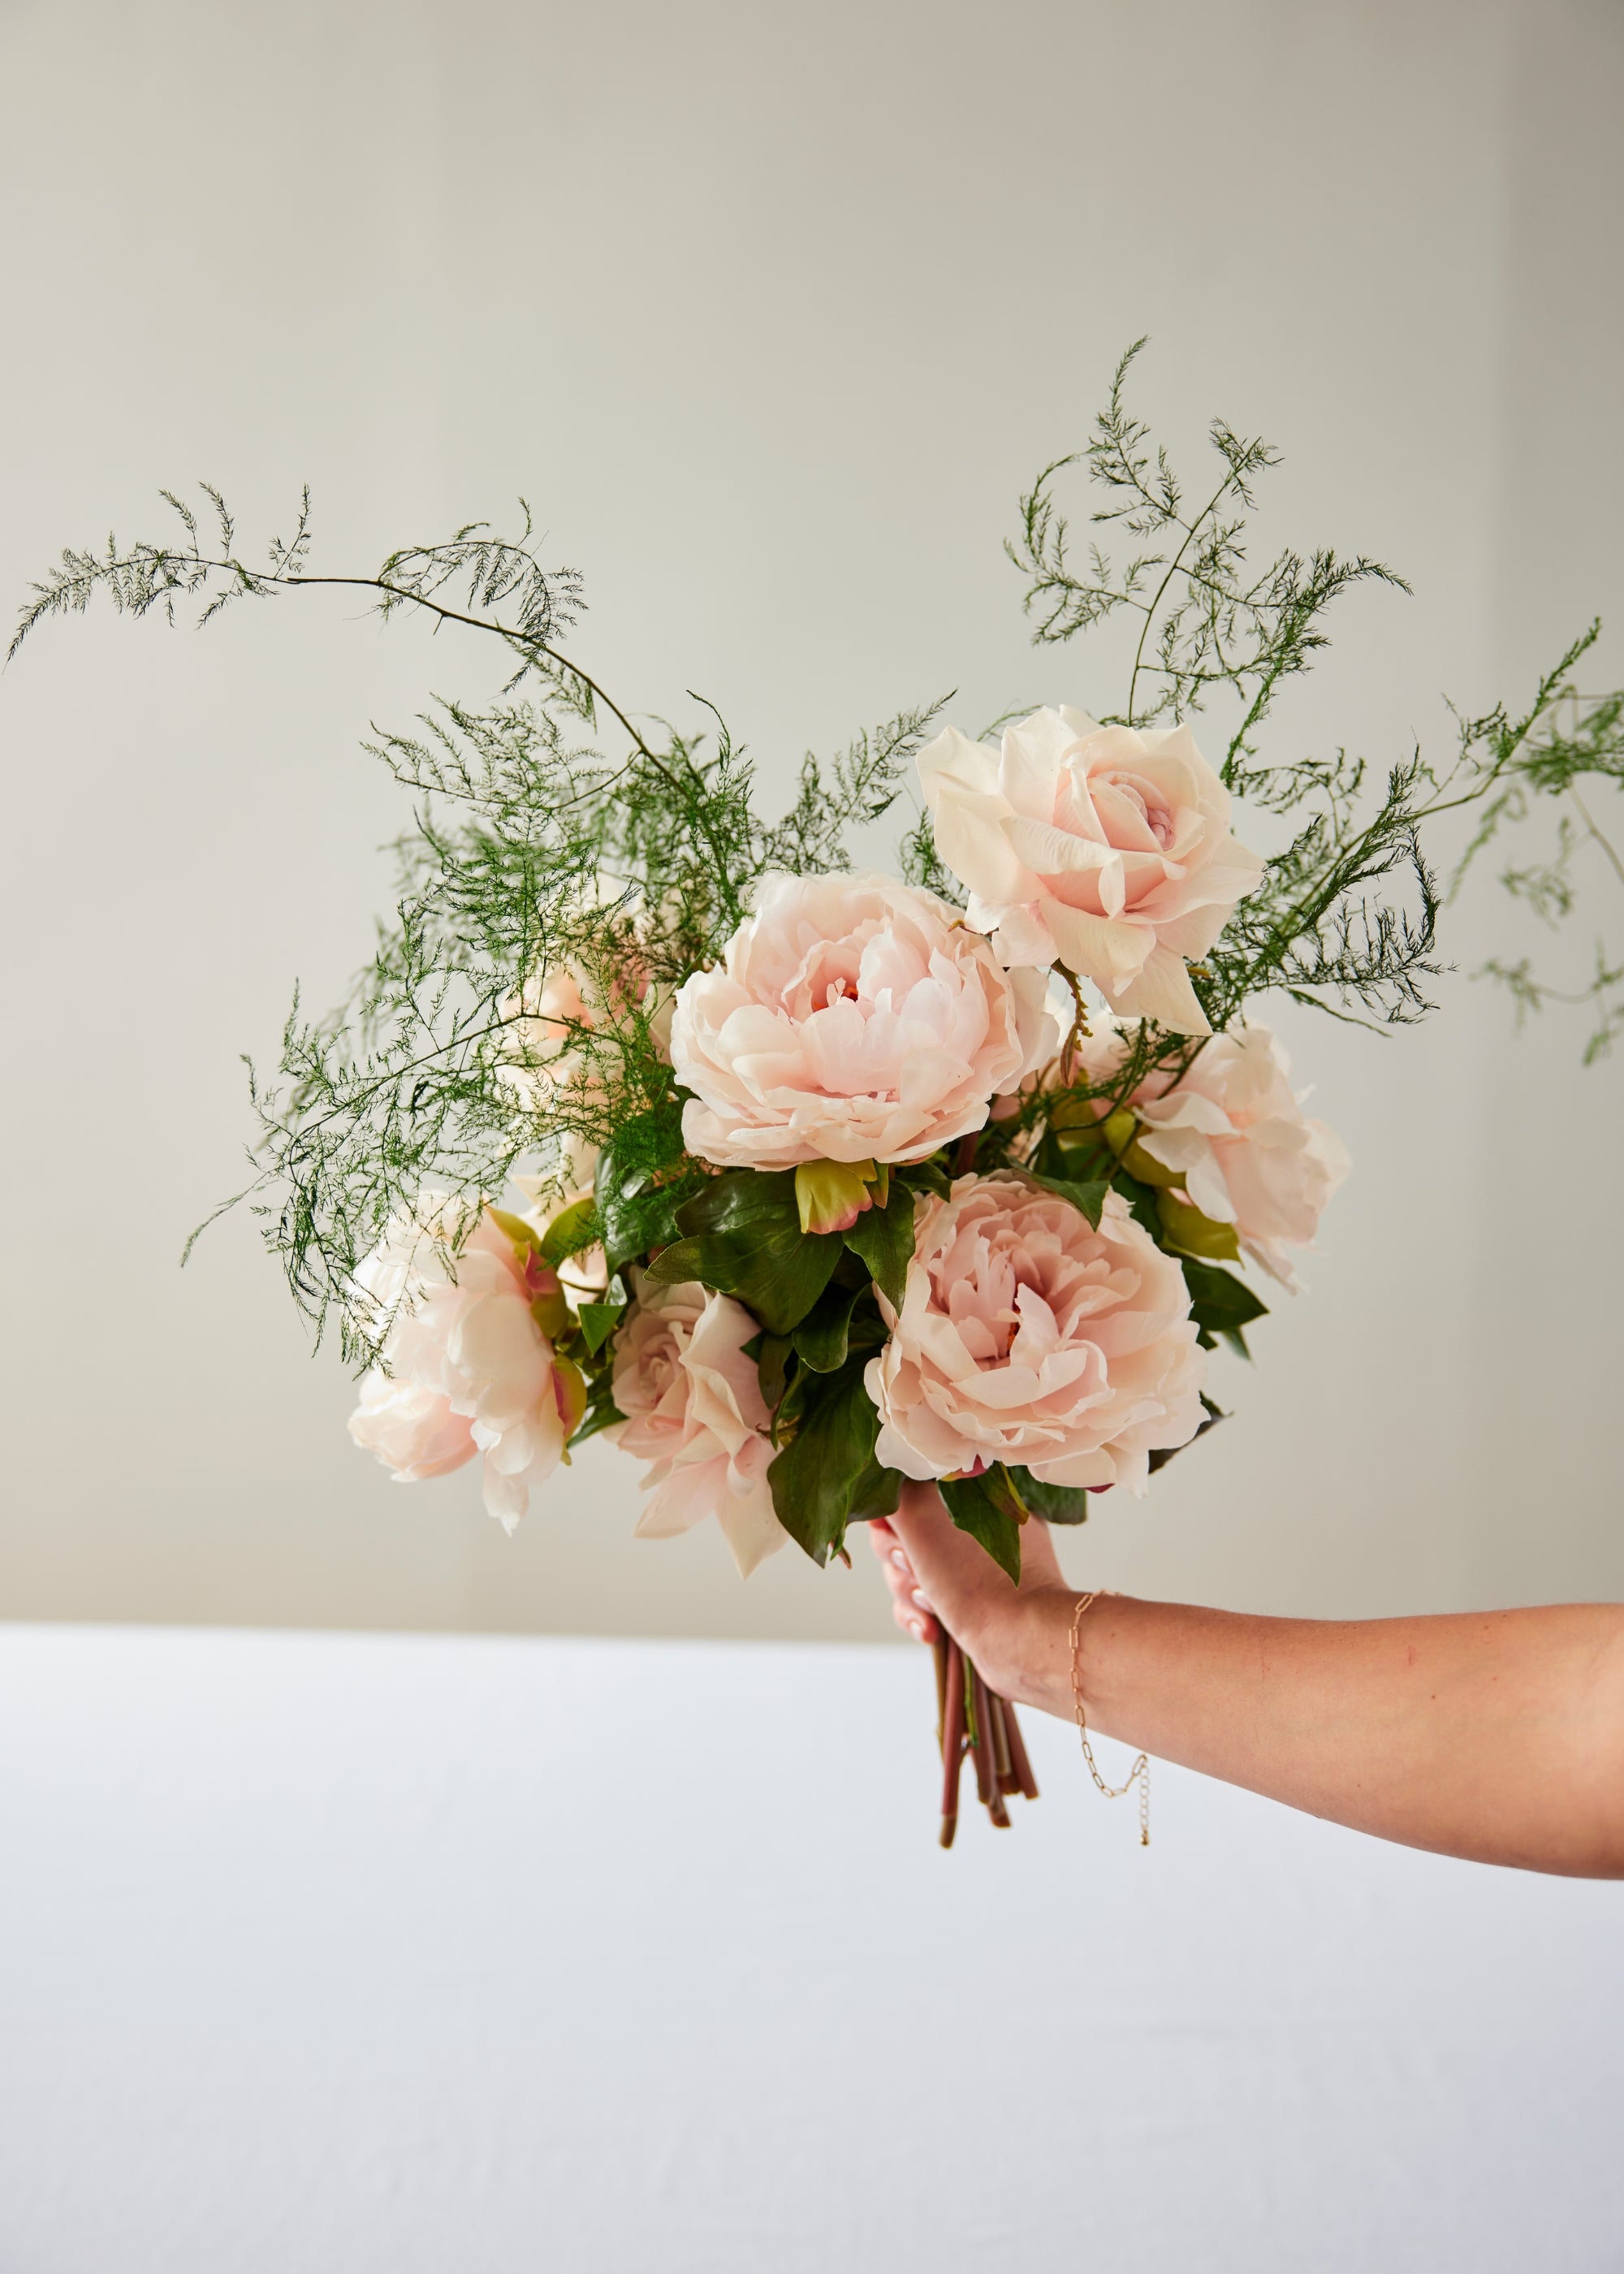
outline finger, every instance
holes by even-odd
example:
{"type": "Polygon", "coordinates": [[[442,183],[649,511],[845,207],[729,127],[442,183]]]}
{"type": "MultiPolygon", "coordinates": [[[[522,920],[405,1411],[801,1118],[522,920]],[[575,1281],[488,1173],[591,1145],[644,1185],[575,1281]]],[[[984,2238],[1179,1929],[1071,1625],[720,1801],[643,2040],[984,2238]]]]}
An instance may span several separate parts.
{"type": "MultiPolygon", "coordinates": [[[[955,1526],[934,1487],[906,1487],[892,1522],[919,1587],[949,1632],[962,1636],[1012,1608],[1019,1591],[976,1540],[955,1526]]],[[[1022,1593],[1063,1584],[1047,1526],[1034,1518],[1022,1527],[1022,1593]]]]}
{"type": "Polygon", "coordinates": [[[911,1570],[900,1570],[887,1566],[883,1573],[898,1616],[906,1620],[919,1616],[929,1617],[934,1607],[917,1583],[911,1570]]]}
{"type": "Polygon", "coordinates": [[[902,1574],[910,1585],[916,1584],[911,1562],[906,1550],[895,1533],[890,1533],[888,1546],[876,1543],[876,1553],[881,1558],[883,1569],[889,1581],[894,1572],[902,1574]]]}
{"type": "Polygon", "coordinates": [[[935,1618],[910,1604],[893,1602],[893,1617],[899,1629],[913,1640],[921,1643],[934,1643],[939,1630],[935,1618]]]}
{"type": "Polygon", "coordinates": [[[910,1587],[917,1583],[906,1554],[895,1531],[883,1519],[869,1520],[868,1527],[871,1549],[881,1564],[889,1584],[899,1573],[910,1587]]]}
{"type": "Polygon", "coordinates": [[[871,1519],[868,1526],[871,1548],[878,1560],[891,1600],[893,1617],[899,1629],[912,1639],[933,1644],[940,1630],[930,1605],[919,1585],[914,1571],[895,1531],[886,1519],[871,1519]]]}

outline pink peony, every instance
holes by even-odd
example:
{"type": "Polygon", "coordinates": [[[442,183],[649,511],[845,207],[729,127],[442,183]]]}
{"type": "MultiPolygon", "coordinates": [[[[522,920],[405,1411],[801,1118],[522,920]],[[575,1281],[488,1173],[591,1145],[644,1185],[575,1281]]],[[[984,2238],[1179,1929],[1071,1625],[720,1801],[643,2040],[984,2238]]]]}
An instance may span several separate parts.
{"type": "Polygon", "coordinates": [[[1042,709],[1004,731],[999,752],[949,728],[921,752],[918,763],[941,860],[971,892],[970,922],[996,937],[999,953],[1009,965],[1050,967],[1056,959],[1094,983],[1116,1009],[1190,1035],[1209,1032],[1184,965],[1210,950],[1235,904],[1259,881],[1263,862],[1229,833],[1230,798],[1185,727],[1146,731],[1098,725],[1083,713],[1042,709]]]}
{"type": "Polygon", "coordinates": [[[1069,1487],[1124,1485],[1137,1496],[1147,1489],[1149,1452],[1184,1445],[1199,1428],[1204,1367],[1182,1270],[1132,1217],[1120,1196],[1109,1193],[1097,1232],[1074,1206],[1011,1171],[957,1179],[948,1198],[923,1197],[916,1211],[916,1244],[899,1315],[880,1299],[892,1335],[864,1377],[882,1418],[876,1458],[916,1480],[950,1476],[1002,1461],[1029,1468],[1040,1481],[1069,1487]]]}
{"type": "Polygon", "coordinates": [[[695,1095],[684,1109],[683,1134],[688,1149],[718,1165],[778,1169],[816,1161],[909,1163],[984,1125],[991,1095],[1012,1086],[1056,1046],[1058,1027],[1042,1008],[1047,979],[1034,972],[1005,973],[987,942],[935,896],[879,876],[769,878],[754,916],[739,926],[721,966],[691,976],[677,994],[671,1055],[679,1080],[695,1095]]]}
{"type": "Polygon", "coordinates": [[[368,1371],[349,1428],[357,1442],[375,1453],[402,1482],[442,1474],[481,1453],[485,1506],[511,1532],[526,1509],[530,1487],[543,1481],[558,1464],[583,1404],[580,1374],[557,1359],[538,1313],[555,1321],[563,1306],[556,1278],[528,1248],[522,1261],[514,1239],[485,1211],[459,1255],[449,1255],[466,1217],[465,1206],[441,1193],[425,1193],[415,1213],[395,1217],[383,1242],[357,1269],[357,1279],[383,1314],[394,1314],[383,1347],[384,1366],[368,1371]]]}
{"type": "Polygon", "coordinates": [[[789,1538],[778,1521],[766,1477],[774,1452],[755,1362],[742,1347],[760,1331],[756,1320],[735,1300],[692,1281],[667,1285],[648,1284],[633,1269],[638,1301],[617,1336],[613,1371],[613,1399],[627,1419],[613,1429],[621,1449],[650,1463],[643,1486],[651,1495],[635,1528],[640,1538],[664,1538],[685,1531],[708,1515],[715,1514],[743,1577],[789,1538]]]}
{"type": "MultiPolygon", "coordinates": [[[[1325,1207],[1348,1172],[1351,1161],[1342,1141],[1324,1123],[1308,1118],[1289,1086],[1288,1054],[1269,1028],[1248,1023],[1205,1042],[1180,1080],[1170,1067],[1159,1070],[1125,1102],[1139,1120],[1138,1141],[1144,1151],[1169,1171],[1182,1172],[1189,1201],[1211,1220],[1234,1224],[1239,1244],[1284,1285],[1295,1284],[1288,1248],[1311,1246],[1325,1207]]],[[[1109,1081],[1129,1047],[1128,1038],[1109,1031],[1080,1045],[1079,1069],[1094,1081],[1109,1081]]]]}

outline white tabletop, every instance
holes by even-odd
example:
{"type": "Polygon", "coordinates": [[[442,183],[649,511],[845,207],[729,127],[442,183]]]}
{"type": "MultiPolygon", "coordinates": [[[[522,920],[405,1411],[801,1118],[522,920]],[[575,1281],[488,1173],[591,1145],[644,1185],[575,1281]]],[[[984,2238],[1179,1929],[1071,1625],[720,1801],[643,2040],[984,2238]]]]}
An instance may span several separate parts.
{"type": "Polygon", "coordinates": [[[9,1628],[0,1639],[0,2274],[961,2274],[1061,2268],[1513,2274],[1624,2268],[1624,1889],[1470,1868],[1367,1841],[1169,1769],[1157,1772],[1151,1849],[1086,1784],[1068,1730],[1026,1717],[1043,1797],[1003,1834],[969,1817],[951,1856],[935,1847],[929,1661],[903,1649],[9,1628]]]}

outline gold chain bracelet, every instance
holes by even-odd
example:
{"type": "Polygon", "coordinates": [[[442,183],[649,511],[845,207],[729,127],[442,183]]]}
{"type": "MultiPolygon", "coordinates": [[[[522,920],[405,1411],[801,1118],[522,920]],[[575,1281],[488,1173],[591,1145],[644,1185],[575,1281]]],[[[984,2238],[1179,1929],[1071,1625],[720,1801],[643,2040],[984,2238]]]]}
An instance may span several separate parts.
{"type": "Polygon", "coordinates": [[[1124,1796],[1137,1782],[1139,1788],[1139,1813],[1141,1846],[1149,1845],[1149,1758],[1143,1751],[1137,1755],[1123,1784],[1113,1788],[1106,1781],[1096,1763],[1089,1738],[1083,1698],[1080,1662],[1080,1631],[1083,1616],[1098,1599],[1101,1590],[1082,1593],[1077,1603],[1071,1628],[1071,1668],[1076,1720],[1084,1758],[1099,1793],[1109,1799],[1124,1796]]]}

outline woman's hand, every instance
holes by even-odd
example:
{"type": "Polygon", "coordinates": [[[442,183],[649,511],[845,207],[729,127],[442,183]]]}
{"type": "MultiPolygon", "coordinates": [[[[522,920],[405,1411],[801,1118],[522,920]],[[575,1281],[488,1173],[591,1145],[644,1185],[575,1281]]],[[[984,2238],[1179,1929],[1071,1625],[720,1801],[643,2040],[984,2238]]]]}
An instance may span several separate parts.
{"type": "Polygon", "coordinates": [[[988,1683],[1008,1698],[1064,1716],[1071,1714],[1069,1625],[1077,1597],[1060,1571],[1047,1525],[1034,1517],[1021,1528],[1022,1577],[1013,1585],[977,1541],[954,1526],[935,1484],[907,1483],[894,1517],[869,1522],[870,1540],[892,1596],[894,1615],[902,1629],[924,1643],[934,1639],[939,1624],[963,1647],[988,1683]]]}
{"type": "MultiPolygon", "coordinates": [[[[1090,1727],[1134,1747],[1359,1830],[1457,1856],[1546,1871],[1624,1879],[1624,1605],[1567,1605],[1502,1612],[1340,1623],[1261,1617],[1108,1594],[1082,1621],[1080,1674],[1090,1727]]],[[[1002,1696],[1068,1718],[1071,1712],[1070,1630],[1077,1598],[1064,1582],[1046,1527],[1034,1518],[1022,1527],[1022,1580],[1014,1586],[976,1542],[953,1526],[935,1486],[907,1484],[895,1516],[868,1527],[902,1626],[929,1641],[941,1624],[1002,1696]]]]}

